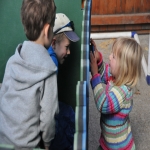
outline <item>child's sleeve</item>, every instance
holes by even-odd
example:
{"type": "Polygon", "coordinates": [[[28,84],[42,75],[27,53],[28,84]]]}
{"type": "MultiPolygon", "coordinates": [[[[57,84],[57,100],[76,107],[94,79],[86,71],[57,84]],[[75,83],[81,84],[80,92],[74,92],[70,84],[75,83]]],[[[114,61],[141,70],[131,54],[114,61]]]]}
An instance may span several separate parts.
{"type": "Polygon", "coordinates": [[[109,65],[103,62],[103,57],[101,53],[99,52],[100,57],[100,61],[98,63],[98,72],[101,76],[101,82],[107,84],[107,83],[109,79],[112,75],[110,73],[110,69],[109,65]]]}
{"type": "MultiPolygon", "coordinates": [[[[96,74],[91,80],[91,85],[93,90],[95,103],[97,108],[101,113],[106,114],[110,114],[118,112],[124,107],[124,102],[126,98],[126,96],[128,92],[128,90],[126,86],[122,86],[120,87],[116,86],[112,87],[110,91],[108,90],[109,88],[107,84],[105,89],[104,89],[101,83],[101,78],[99,74],[96,74]]],[[[130,105],[129,106],[130,108],[130,105]]]]}
{"type": "Polygon", "coordinates": [[[55,135],[55,116],[58,112],[59,111],[58,104],[57,86],[57,79],[56,72],[49,77],[50,78],[45,79],[43,86],[43,94],[41,98],[40,107],[41,105],[40,120],[40,126],[42,133],[42,137],[45,146],[50,146],[50,142],[51,142],[55,135]]]}

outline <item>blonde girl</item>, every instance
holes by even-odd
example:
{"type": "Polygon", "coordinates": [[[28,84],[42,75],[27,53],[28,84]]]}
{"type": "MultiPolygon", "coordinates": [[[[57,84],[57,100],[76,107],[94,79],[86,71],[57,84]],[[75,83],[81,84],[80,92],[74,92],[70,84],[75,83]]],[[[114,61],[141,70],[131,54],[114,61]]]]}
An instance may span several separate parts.
{"type": "Polygon", "coordinates": [[[100,122],[101,128],[101,135],[99,141],[100,146],[99,149],[106,150],[135,150],[135,145],[131,130],[131,127],[129,117],[129,113],[131,112],[133,104],[133,94],[132,89],[137,83],[139,79],[141,72],[141,68],[142,50],[139,44],[133,39],[124,37],[119,37],[121,38],[116,39],[112,47],[112,51],[109,57],[109,64],[104,64],[101,53],[97,51],[96,46],[93,40],[92,41],[95,47],[94,55],[90,52],[90,62],[92,78],[91,79],[91,84],[93,91],[95,103],[97,108],[101,114],[100,122]],[[103,88],[102,83],[106,84],[106,88],[103,88]]]}

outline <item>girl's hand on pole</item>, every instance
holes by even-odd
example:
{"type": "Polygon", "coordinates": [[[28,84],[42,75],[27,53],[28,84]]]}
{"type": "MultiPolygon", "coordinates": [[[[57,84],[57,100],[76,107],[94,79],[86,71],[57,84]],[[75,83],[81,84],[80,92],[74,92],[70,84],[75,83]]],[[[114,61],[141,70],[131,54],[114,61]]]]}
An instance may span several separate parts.
{"type": "Polygon", "coordinates": [[[100,55],[98,51],[95,43],[93,39],[91,37],[90,42],[94,45],[95,53],[95,58],[96,56],[97,64],[100,60],[100,55]]]}
{"type": "Polygon", "coordinates": [[[95,50],[94,52],[94,56],[92,52],[90,52],[90,62],[91,72],[92,76],[93,76],[98,73],[97,58],[96,60],[95,54],[95,50]]]}

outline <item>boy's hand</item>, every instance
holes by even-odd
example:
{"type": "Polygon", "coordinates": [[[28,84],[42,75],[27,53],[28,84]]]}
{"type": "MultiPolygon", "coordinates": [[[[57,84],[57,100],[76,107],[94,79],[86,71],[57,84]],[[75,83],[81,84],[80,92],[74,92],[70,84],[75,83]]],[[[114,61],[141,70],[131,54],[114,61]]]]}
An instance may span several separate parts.
{"type": "Polygon", "coordinates": [[[90,62],[91,72],[92,76],[93,76],[98,73],[98,71],[97,60],[95,56],[95,52],[94,50],[94,55],[91,51],[90,54],[90,62]]]}
{"type": "Polygon", "coordinates": [[[94,46],[95,52],[94,56],[95,55],[97,62],[98,64],[100,60],[100,56],[95,43],[93,39],[90,39],[90,41],[94,46]]]}

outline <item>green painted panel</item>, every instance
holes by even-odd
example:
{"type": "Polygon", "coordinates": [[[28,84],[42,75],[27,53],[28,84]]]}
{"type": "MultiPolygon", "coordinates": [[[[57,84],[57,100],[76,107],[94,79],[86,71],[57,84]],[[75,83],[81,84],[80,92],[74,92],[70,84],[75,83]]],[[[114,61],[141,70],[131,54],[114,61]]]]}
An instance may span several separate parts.
{"type": "Polygon", "coordinates": [[[22,1],[20,0],[0,0],[0,82],[2,82],[5,66],[8,59],[12,54],[14,54],[16,48],[19,43],[23,43],[21,42],[24,41],[25,37],[24,33],[23,28],[20,17],[20,9],[22,1]]]}

